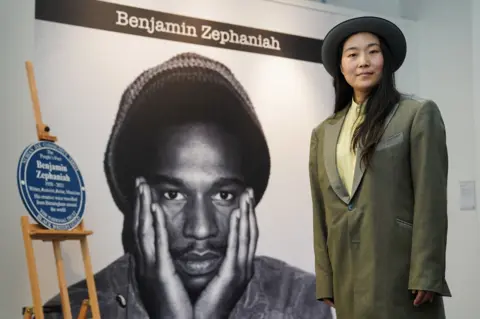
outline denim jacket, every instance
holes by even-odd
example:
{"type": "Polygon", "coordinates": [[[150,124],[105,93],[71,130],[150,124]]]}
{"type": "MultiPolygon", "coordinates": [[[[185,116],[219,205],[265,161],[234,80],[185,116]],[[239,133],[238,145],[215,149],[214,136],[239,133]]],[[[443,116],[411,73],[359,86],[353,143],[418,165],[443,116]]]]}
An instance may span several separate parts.
{"type": "MultiPolygon", "coordinates": [[[[316,300],[315,293],[315,279],[314,275],[288,265],[284,262],[268,257],[262,256],[255,259],[255,272],[254,276],[248,285],[245,292],[230,314],[229,319],[245,319],[249,318],[262,319],[332,319],[331,308],[324,303],[316,300]]],[[[100,310],[102,319],[145,319],[149,318],[137,293],[134,276],[130,275],[134,260],[131,255],[126,254],[109,265],[95,275],[95,281],[100,310]]],[[[68,288],[73,318],[77,317],[83,300],[88,298],[88,291],[86,281],[82,280],[68,288]]],[[[45,319],[62,319],[61,308],[58,313],[45,313],[45,319]]],[[[60,305],[60,296],[58,295],[45,304],[49,306],[60,305]]]]}

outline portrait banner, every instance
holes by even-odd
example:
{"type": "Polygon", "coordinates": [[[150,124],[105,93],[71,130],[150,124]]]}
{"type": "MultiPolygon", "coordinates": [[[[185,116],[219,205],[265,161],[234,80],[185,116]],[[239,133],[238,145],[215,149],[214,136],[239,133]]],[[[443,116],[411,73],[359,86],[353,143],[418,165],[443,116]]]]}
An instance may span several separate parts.
{"type": "MultiPolygon", "coordinates": [[[[202,2],[152,1],[36,0],[34,65],[43,115],[64,146],[74,153],[89,194],[83,221],[95,233],[89,240],[98,298],[102,318],[144,319],[149,318],[273,318],[277,319],[332,318],[331,308],[316,298],[311,222],[312,216],[308,166],[310,136],[313,128],[332,112],[333,83],[321,63],[322,36],[341,18],[320,12],[312,13],[267,1],[231,1],[210,0],[202,2]],[[304,30],[315,21],[319,29],[310,34],[304,30]]],[[[85,280],[75,277],[68,278],[72,315],[76,317],[88,292],[85,280]]],[[[46,306],[61,305],[55,284],[47,288],[46,306]]],[[[73,273],[81,273],[81,258],[66,250],[73,273]]],[[[61,313],[47,313],[46,319],[62,318],[61,313]]]]}

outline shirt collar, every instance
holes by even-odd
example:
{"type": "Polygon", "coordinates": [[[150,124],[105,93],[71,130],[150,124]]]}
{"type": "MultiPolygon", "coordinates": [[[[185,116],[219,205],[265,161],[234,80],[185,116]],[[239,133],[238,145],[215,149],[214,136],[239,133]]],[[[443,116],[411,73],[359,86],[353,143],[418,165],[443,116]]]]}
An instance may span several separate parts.
{"type": "Polygon", "coordinates": [[[365,100],[365,102],[361,104],[356,103],[352,96],[352,99],[351,108],[355,109],[356,113],[358,114],[362,113],[363,115],[365,112],[365,108],[367,100],[365,100]]]}

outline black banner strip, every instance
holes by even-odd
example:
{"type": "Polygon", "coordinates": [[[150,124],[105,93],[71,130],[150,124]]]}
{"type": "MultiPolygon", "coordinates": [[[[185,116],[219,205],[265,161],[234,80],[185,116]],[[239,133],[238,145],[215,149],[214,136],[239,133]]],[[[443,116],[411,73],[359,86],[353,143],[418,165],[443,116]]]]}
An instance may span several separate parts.
{"type": "Polygon", "coordinates": [[[317,63],[321,63],[321,54],[322,40],[292,35],[236,25],[200,19],[106,2],[93,0],[36,0],[35,18],[39,20],[90,28],[127,34],[202,45],[287,58],[317,63]]]}

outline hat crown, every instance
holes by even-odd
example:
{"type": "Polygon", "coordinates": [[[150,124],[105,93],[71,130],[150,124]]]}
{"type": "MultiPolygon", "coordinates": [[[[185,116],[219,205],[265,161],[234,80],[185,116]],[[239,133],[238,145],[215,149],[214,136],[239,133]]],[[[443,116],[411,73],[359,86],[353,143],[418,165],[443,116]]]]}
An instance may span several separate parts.
{"type": "Polygon", "coordinates": [[[393,70],[396,71],[401,67],[406,57],[407,47],[406,39],[400,28],[390,21],[379,17],[371,16],[362,16],[349,19],[338,24],[331,29],[324,38],[322,46],[322,63],[329,74],[334,76],[340,62],[338,59],[338,50],[341,44],[349,37],[354,34],[362,32],[369,32],[375,34],[383,40],[391,51],[393,59],[393,70]]]}
{"type": "MultiPolygon", "coordinates": [[[[122,186],[117,179],[116,173],[118,169],[115,165],[116,152],[118,140],[121,133],[130,114],[137,108],[142,106],[135,102],[142,96],[151,90],[156,91],[161,89],[161,85],[157,85],[157,83],[177,83],[181,85],[189,82],[218,84],[226,88],[238,98],[242,102],[243,110],[242,112],[246,112],[249,118],[257,129],[261,139],[264,139],[261,125],[257,117],[251,101],[245,89],[235,77],[228,67],[219,62],[195,53],[187,52],[176,55],[164,62],[156,66],[149,68],[136,77],[134,81],[129,84],[122,96],[114,124],[111,131],[104,157],[104,168],[110,190],[116,204],[119,209],[123,212],[129,208],[129,201],[122,186]]],[[[264,150],[268,158],[268,149],[265,142],[264,150]]]]}

